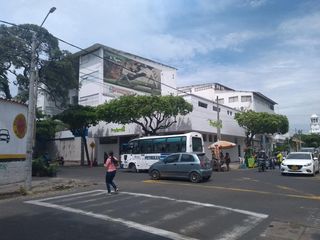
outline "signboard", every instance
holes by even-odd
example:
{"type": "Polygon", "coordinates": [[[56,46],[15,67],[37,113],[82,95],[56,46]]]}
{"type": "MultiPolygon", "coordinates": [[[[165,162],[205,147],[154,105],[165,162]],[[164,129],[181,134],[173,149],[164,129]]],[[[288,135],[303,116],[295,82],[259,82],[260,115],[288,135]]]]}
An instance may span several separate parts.
{"type": "Polygon", "coordinates": [[[27,106],[23,104],[16,102],[8,100],[0,99],[0,185],[5,184],[24,182],[26,177],[26,170],[25,166],[26,154],[26,144],[27,122],[26,120],[27,116],[27,106]]]}
{"type": "Polygon", "coordinates": [[[161,95],[161,71],[150,66],[130,59],[120,55],[104,49],[104,80],[105,82],[144,92],[156,95],[161,95]]]}

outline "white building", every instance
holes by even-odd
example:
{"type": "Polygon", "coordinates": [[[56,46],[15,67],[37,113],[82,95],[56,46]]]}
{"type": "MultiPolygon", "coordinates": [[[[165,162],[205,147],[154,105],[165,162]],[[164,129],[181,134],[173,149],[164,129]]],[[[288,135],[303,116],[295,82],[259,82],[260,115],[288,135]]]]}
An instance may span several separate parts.
{"type": "Polygon", "coordinates": [[[310,133],[320,134],[320,122],[319,118],[316,114],[312,114],[314,115],[311,115],[310,120],[311,121],[310,124],[310,133]]]}
{"type": "MultiPolygon", "coordinates": [[[[63,108],[59,107],[58,107],[60,103],[58,102],[57,104],[55,101],[51,100],[49,94],[44,91],[38,91],[37,98],[37,109],[41,111],[43,114],[47,116],[51,116],[51,117],[60,113],[64,110],[63,108]]],[[[69,90],[69,100],[67,104],[73,105],[78,103],[78,93],[76,89],[71,89],[73,90],[69,90]]]]}
{"type": "Polygon", "coordinates": [[[180,87],[178,88],[179,90],[178,94],[182,94],[189,93],[209,99],[213,101],[218,100],[219,103],[240,111],[251,110],[258,112],[263,112],[274,113],[274,105],[278,103],[258,92],[252,91],[241,91],[235,90],[217,83],[208,83],[206,84],[202,84],[180,87]]]}
{"type": "MultiPolygon", "coordinates": [[[[128,53],[107,47],[100,44],[96,44],[74,55],[79,58],[79,104],[84,105],[97,106],[120,96],[129,94],[154,95],[160,95],[177,94],[176,83],[176,73],[177,69],[151,60],[128,53]]],[[[207,147],[213,142],[217,140],[217,129],[209,125],[209,120],[217,120],[217,109],[214,95],[209,91],[203,91],[202,94],[191,89],[188,93],[181,93],[181,87],[179,94],[187,101],[193,104],[193,112],[185,116],[178,117],[177,123],[164,131],[163,134],[173,134],[194,131],[202,133],[205,144],[206,154],[211,158],[211,153],[207,147]]],[[[90,141],[95,141],[95,156],[100,164],[103,160],[104,152],[113,151],[117,157],[120,155],[120,148],[123,143],[127,143],[131,139],[142,135],[141,128],[134,124],[123,125],[100,123],[96,126],[89,128],[89,135],[90,141]]],[[[223,125],[221,132],[222,139],[237,143],[237,147],[228,150],[231,156],[232,160],[237,161],[239,156],[243,156],[245,134],[243,128],[239,127],[238,123],[234,120],[234,114],[240,110],[241,106],[228,106],[222,103],[219,104],[220,116],[223,125]]],[[[242,92],[243,96],[250,95],[260,109],[267,108],[276,103],[260,94],[253,92],[242,92]],[[258,103],[263,102],[268,99],[265,106],[258,103]]],[[[223,88],[228,91],[228,95],[220,89],[219,98],[222,99],[222,96],[227,99],[237,92],[241,100],[241,93],[216,83],[213,88],[223,88]]]]}

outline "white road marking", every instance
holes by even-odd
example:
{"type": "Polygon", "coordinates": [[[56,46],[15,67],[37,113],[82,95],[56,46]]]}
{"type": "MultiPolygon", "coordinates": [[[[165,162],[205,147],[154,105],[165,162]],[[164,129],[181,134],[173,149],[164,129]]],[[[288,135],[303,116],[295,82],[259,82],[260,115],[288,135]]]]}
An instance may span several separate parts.
{"type": "Polygon", "coordinates": [[[110,217],[106,215],[98,214],[68,207],[58,205],[44,202],[35,200],[33,201],[27,201],[26,203],[52,208],[61,210],[74,213],[92,217],[107,221],[115,222],[116,223],[121,224],[127,227],[132,228],[139,230],[156,235],[164,237],[175,240],[196,240],[196,238],[193,238],[176,233],[169,231],[137,223],[132,221],[128,221],[124,219],[110,217]]]}
{"type": "Polygon", "coordinates": [[[223,233],[215,238],[217,240],[234,240],[240,238],[240,237],[248,232],[261,222],[263,220],[262,218],[258,218],[253,216],[249,216],[249,217],[243,220],[242,223],[235,226],[233,226],[231,230],[227,228],[224,233],[223,233]]]}
{"type": "Polygon", "coordinates": [[[223,209],[239,213],[263,219],[268,218],[268,215],[250,211],[233,208],[207,203],[198,202],[186,200],[181,200],[163,196],[159,196],[147,194],[138,193],[126,192],[120,192],[122,193],[137,196],[142,196],[151,198],[162,199],[179,202],[182,203],[187,203],[200,206],[216,208],[221,209],[223,209]]]}
{"type": "MultiPolygon", "coordinates": [[[[106,215],[93,213],[93,212],[83,210],[61,205],[57,205],[62,201],[60,201],[56,204],[45,202],[46,201],[61,199],[66,200],[66,198],[71,199],[77,199],[81,196],[87,195],[87,197],[94,196],[98,196],[102,194],[106,193],[106,190],[95,190],[91,191],[65,195],[47,198],[36,200],[26,201],[26,203],[57,209],[65,211],[93,217],[107,221],[113,222],[120,223],[125,226],[153,234],[171,239],[177,240],[184,239],[188,240],[195,239],[181,234],[150,226],[151,225],[145,225],[131,221],[126,220],[121,218],[114,218],[106,215]]],[[[120,196],[123,194],[129,195],[133,197],[143,197],[157,199],[162,199],[172,201],[179,203],[185,203],[193,205],[197,207],[204,207],[215,208],[224,213],[227,211],[230,211],[250,216],[239,224],[218,236],[219,237],[215,239],[224,240],[233,240],[238,238],[249,231],[253,228],[264,219],[268,217],[268,215],[255,212],[222,206],[209,203],[205,203],[193,201],[176,199],[164,196],[160,196],[148,194],[127,192],[121,192],[120,196]]],[[[164,217],[174,218],[174,215],[167,215],[164,217]]],[[[193,229],[183,229],[187,232],[193,229]]],[[[111,202],[105,202],[100,204],[107,204],[111,202]]]]}

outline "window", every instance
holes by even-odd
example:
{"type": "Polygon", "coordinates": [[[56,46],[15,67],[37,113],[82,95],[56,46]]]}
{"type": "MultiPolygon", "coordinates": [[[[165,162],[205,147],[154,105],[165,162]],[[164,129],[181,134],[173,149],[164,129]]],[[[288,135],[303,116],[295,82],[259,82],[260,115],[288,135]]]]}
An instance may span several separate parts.
{"type": "Polygon", "coordinates": [[[171,155],[166,158],[165,159],[166,164],[167,163],[171,163],[178,162],[179,158],[179,154],[173,154],[175,155],[171,155]]]}
{"type": "Polygon", "coordinates": [[[153,140],[154,142],[153,141],[154,145],[154,152],[159,153],[167,152],[166,151],[166,138],[158,138],[160,139],[155,139],[153,140]]]}
{"type": "Polygon", "coordinates": [[[132,144],[132,153],[135,154],[139,154],[140,152],[139,145],[139,141],[134,141],[130,144],[132,144]]]}
{"type": "Polygon", "coordinates": [[[186,138],[184,135],[181,139],[181,144],[182,148],[181,146],[181,152],[186,152],[186,138]]]}
{"type": "Polygon", "coordinates": [[[166,150],[168,150],[165,152],[173,153],[180,152],[181,150],[181,137],[172,137],[167,139],[167,146],[166,150]]]}
{"type": "MultiPolygon", "coordinates": [[[[213,111],[217,111],[218,109],[216,106],[213,106],[213,111]]],[[[221,110],[219,107],[219,113],[221,110]]]]}
{"type": "Polygon", "coordinates": [[[274,110],[274,105],[270,105],[269,108],[272,110],[274,110]]]}
{"type": "Polygon", "coordinates": [[[183,162],[195,162],[195,160],[193,156],[188,154],[182,154],[180,161],[183,162]]]}
{"type": "Polygon", "coordinates": [[[207,104],[202,102],[198,101],[198,106],[205,108],[207,108],[207,104]]]}
{"type": "Polygon", "coordinates": [[[241,102],[252,102],[252,98],[249,94],[249,96],[241,96],[241,102]]]}
{"type": "Polygon", "coordinates": [[[207,135],[206,134],[202,134],[203,138],[203,141],[206,142],[207,140],[207,135]]]}
{"type": "Polygon", "coordinates": [[[224,104],[224,98],[220,98],[222,99],[218,99],[218,103],[220,104],[224,104]]]}
{"type": "Polygon", "coordinates": [[[212,142],[212,135],[209,135],[209,142],[212,142]]]}
{"type": "Polygon", "coordinates": [[[238,102],[238,96],[233,96],[235,97],[229,97],[229,103],[238,102]]]}
{"type": "Polygon", "coordinates": [[[203,151],[202,147],[202,143],[201,138],[193,137],[192,138],[192,151],[195,152],[201,152],[203,151]]]}
{"type": "Polygon", "coordinates": [[[152,142],[152,140],[151,139],[149,140],[144,140],[140,141],[140,150],[142,154],[151,153],[153,152],[152,145],[153,147],[152,142]]]}

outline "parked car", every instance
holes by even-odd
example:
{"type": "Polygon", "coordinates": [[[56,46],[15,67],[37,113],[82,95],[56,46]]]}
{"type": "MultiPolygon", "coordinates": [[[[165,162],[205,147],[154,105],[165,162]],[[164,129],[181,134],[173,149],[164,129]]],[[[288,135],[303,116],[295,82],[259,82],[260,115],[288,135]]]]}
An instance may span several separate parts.
{"type": "Polygon", "coordinates": [[[10,135],[8,130],[6,129],[0,129],[0,141],[6,141],[8,143],[10,140],[10,135]]]}
{"type": "Polygon", "coordinates": [[[184,178],[189,179],[192,183],[197,183],[204,180],[207,181],[211,177],[212,171],[212,165],[211,161],[206,157],[204,153],[174,153],[159,161],[153,164],[149,169],[149,173],[152,179],[157,180],[161,178],[184,178]]]}
{"type": "Polygon", "coordinates": [[[288,173],[297,174],[306,174],[313,175],[313,176],[317,173],[319,173],[319,161],[312,153],[308,152],[292,152],[287,155],[286,159],[282,161],[281,166],[281,173],[284,174],[288,173]]]}

